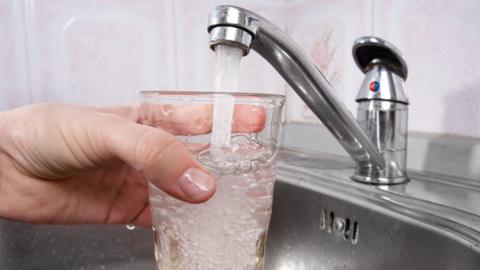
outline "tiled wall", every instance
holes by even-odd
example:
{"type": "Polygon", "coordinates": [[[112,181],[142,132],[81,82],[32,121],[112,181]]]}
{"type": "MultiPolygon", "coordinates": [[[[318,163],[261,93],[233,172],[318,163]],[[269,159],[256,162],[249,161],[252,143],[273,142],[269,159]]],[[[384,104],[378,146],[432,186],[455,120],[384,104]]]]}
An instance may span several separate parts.
{"type": "MultiPolygon", "coordinates": [[[[480,61],[480,2],[476,0],[447,1],[409,0],[249,0],[228,1],[185,0],[0,0],[0,109],[4,110],[32,102],[51,101],[99,105],[137,102],[137,90],[145,89],[210,90],[212,82],[213,53],[207,48],[208,35],[205,28],[210,7],[220,4],[234,4],[245,7],[263,15],[288,32],[310,56],[331,81],[350,110],[356,111],[354,99],[362,78],[351,57],[351,44],[358,36],[374,34],[390,40],[404,53],[410,70],[407,85],[411,100],[410,113],[410,131],[445,133],[480,137],[480,71],[475,64],[480,61]]],[[[270,66],[254,52],[242,60],[240,90],[283,93],[288,96],[287,121],[299,121],[316,122],[315,118],[270,66]]]]}

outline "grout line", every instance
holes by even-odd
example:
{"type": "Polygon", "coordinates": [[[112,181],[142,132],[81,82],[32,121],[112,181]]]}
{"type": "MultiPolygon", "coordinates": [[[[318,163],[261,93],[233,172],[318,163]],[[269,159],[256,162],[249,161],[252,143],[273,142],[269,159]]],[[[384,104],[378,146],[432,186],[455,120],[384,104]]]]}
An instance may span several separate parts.
{"type": "Polygon", "coordinates": [[[173,90],[178,90],[179,88],[179,68],[177,50],[178,52],[177,44],[176,25],[177,15],[175,11],[175,2],[177,1],[171,0],[172,16],[172,28],[171,26],[172,32],[173,53],[174,67],[173,69],[174,73],[174,85],[175,89],[173,90]]]}
{"type": "Polygon", "coordinates": [[[21,5],[22,12],[24,43],[25,54],[26,60],[25,58],[26,69],[28,72],[27,80],[28,90],[28,99],[29,103],[33,103],[36,99],[35,96],[39,94],[37,90],[38,84],[38,80],[36,80],[34,73],[38,70],[33,70],[34,62],[34,53],[32,49],[33,40],[35,36],[35,32],[33,24],[34,18],[33,19],[34,7],[34,3],[29,0],[24,0],[22,5],[18,4],[21,2],[17,2],[19,8],[21,5]],[[35,87],[35,83],[37,83],[37,87],[35,87]]]}
{"type": "Polygon", "coordinates": [[[284,0],[284,19],[283,17],[284,21],[284,30],[288,35],[289,33],[288,25],[287,21],[288,23],[287,17],[288,11],[287,13],[288,5],[288,0],[284,0]]]}
{"type": "MultiPolygon", "coordinates": [[[[288,112],[289,103],[290,103],[288,97],[288,85],[286,81],[283,81],[283,93],[285,97],[285,101],[282,113],[282,120],[281,118],[282,123],[288,123],[290,119],[290,117],[288,112]]],[[[284,25],[283,25],[285,33],[288,34],[288,28],[287,24],[288,24],[287,16],[288,4],[288,0],[284,0],[283,3],[283,9],[284,11],[283,15],[284,25]]],[[[281,133],[281,140],[283,140],[283,130],[281,133]]]]}
{"type": "Polygon", "coordinates": [[[375,34],[375,0],[371,0],[371,16],[370,14],[371,18],[371,35],[374,36],[375,34]]]}
{"type": "MultiPolygon", "coordinates": [[[[285,102],[283,110],[284,113],[283,120],[286,124],[287,123],[291,122],[290,107],[292,106],[291,103],[291,98],[289,98],[289,86],[287,82],[283,80],[283,85],[285,98],[285,102]]],[[[287,35],[289,35],[288,14],[288,0],[284,0],[284,26],[284,30],[287,35]]]]}
{"type": "MultiPolygon", "coordinates": [[[[27,33],[25,23],[25,4],[21,1],[13,1],[12,6],[12,21],[18,28],[13,27],[12,31],[13,35],[13,43],[16,48],[13,53],[14,54],[15,68],[15,73],[16,81],[22,81],[15,85],[22,93],[19,100],[23,101],[25,97],[28,104],[33,102],[31,87],[31,80],[29,70],[29,53],[27,47],[27,33]]],[[[25,105],[22,101],[19,105],[15,99],[15,102],[11,104],[7,100],[8,107],[12,108],[12,106],[25,105]]]]}

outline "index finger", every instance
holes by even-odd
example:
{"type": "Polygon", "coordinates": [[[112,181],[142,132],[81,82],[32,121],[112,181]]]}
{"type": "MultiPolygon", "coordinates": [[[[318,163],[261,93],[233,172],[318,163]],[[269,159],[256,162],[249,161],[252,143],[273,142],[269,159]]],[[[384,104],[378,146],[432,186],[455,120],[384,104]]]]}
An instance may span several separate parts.
{"type": "MultiPolygon", "coordinates": [[[[140,122],[147,125],[161,128],[170,133],[176,135],[197,135],[210,133],[212,128],[213,120],[213,104],[182,105],[144,103],[139,107],[140,118],[140,122]]],[[[239,132],[249,133],[262,131],[265,126],[266,118],[266,112],[261,106],[242,104],[235,104],[232,122],[232,132],[239,132]]]]}

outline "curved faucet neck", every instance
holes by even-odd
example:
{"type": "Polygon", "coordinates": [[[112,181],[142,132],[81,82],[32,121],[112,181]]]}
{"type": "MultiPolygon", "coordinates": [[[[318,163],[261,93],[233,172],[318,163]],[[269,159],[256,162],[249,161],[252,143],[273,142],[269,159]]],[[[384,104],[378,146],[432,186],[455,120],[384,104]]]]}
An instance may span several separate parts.
{"type": "Polygon", "coordinates": [[[210,36],[210,45],[213,49],[217,43],[227,43],[247,46],[257,52],[271,64],[295,91],[312,111],[319,118],[356,162],[361,172],[368,172],[373,175],[381,175],[387,165],[382,154],[365,133],[352,115],[337,96],[335,90],[322,73],[297,45],[283,31],[267,20],[247,10],[232,6],[219,6],[211,10],[209,28],[210,36]],[[240,38],[234,32],[229,33],[229,28],[240,29],[252,36],[250,41],[245,44],[244,39],[240,38]]]}

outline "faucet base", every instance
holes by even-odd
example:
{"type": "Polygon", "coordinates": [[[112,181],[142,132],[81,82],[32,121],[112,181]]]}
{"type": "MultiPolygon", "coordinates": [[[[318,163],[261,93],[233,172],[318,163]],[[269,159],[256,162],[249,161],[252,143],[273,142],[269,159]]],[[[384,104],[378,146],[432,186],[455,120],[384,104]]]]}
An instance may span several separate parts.
{"type": "Polygon", "coordinates": [[[351,179],[357,182],[366,184],[375,185],[393,185],[402,184],[408,182],[409,180],[407,176],[398,177],[392,178],[381,177],[377,177],[365,176],[356,174],[351,177],[351,179]]]}

